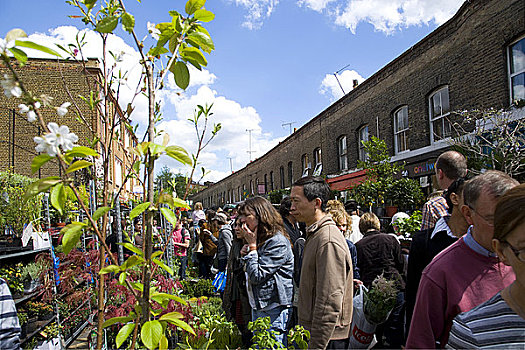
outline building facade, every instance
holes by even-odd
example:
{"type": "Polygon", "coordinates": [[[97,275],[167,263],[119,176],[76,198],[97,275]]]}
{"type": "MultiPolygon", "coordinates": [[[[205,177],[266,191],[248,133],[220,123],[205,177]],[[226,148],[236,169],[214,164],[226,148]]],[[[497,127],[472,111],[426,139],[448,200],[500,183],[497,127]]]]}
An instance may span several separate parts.
{"type": "Polygon", "coordinates": [[[509,108],[514,100],[525,100],[525,0],[470,0],[465,3],[452,18],[322,112],[268,152],[242,169],[193,196],[193,201],[201,201],[206,207],[239,201],[247,196],[259,194],[264,195],[273,190],[288,187],[302,175],[324,175],[333,189],[342,190],[350,188],[363,179],[366,174],[356,166],[359,159],[365,156],[361,142],[373,135],[386,141],[393,161],[405,162],[404,175],[419,180],[422,187],[431,188],[435,158],[450,146],[451,126],[449,119],[453,111],[474,109],[509,108]]]}
{"type": "MultiPolygon", "coordinates": [[[[69,112],[61,118],[53,109],[43,108],[39,109],[47,122],[53,121],[60,125],[67,125],[79,138],[78,145],[90,146],[95,138],[105,139],[105,120],[97,110],[91,110],[81,96],[89,98],[91,90],[95,91],[95,96],[98,96],[98,81],[101,75],[97,59],[85,61],[85,68],[80,62],[49,59],[30,59],[22,68],[15,63],[15,70],[28,90],[36,96],[45,94],[53,98],[53,105],[59,106],[65,102],[70,102],[69,112]],[[85,123],[78,120],[79,113],[85,118],[85,123]]],[[[57,163],[53,160],[44,165],[36,174],[31,174],[31,161],[37,154],[33,137],[41,134],[41,129],[37,122],[32,123],[28,122],[26,116],[19,113],[20,99],[7,97],[1,93],[0,103],[0,171],[11,169],[16,173],[32,177],[43,177],[60,175],[61,171],[57,163]]],[[[128,131],[123,122],[119,124],[113,137],[109,165],[109,184],[111,192],[120,188],[124,183],[125,173],[132,167],[134,156],[128,149],[137,144],[136,136],[128,131]]],[[[125,200],[133,198],[133,189],[137,184],[133,178],[124,185],[120,196],[125,200]]],[[[109,110],[116,115],[118,119],[124,120],[126,116],[116,102],[112,100],[109,110]]],[[[94,172],[97,178],[102,178],[100,160],[96,160],[94,172]]],[[[84,179],[80,170],[74,174],[82,183],[84,179]]],[[[0,64],[0,75],[7,73],[7,68],[0,64]]],[[[100,146],[98,150],[102,155],[100,146]]]]}

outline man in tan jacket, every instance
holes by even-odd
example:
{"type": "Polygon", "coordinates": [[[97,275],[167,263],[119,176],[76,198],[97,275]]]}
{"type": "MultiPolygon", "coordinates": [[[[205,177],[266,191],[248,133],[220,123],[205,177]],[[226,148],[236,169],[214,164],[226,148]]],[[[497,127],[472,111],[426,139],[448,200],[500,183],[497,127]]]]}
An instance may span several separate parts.
{"type": "Polygon", "coordinates": [[[321,177],[304,177],[294,183],[291,192],[291,213],[298,221],[307,223],[307,236],[303,254],[299,291],[298,314],[298,323],[310,331],[311,337],[308,345],[308,349],[347,349],[353,308],[353,277],[351,256],[345,239],[330,216],[325,212],[330,193],[329,185],[321,177]]]}

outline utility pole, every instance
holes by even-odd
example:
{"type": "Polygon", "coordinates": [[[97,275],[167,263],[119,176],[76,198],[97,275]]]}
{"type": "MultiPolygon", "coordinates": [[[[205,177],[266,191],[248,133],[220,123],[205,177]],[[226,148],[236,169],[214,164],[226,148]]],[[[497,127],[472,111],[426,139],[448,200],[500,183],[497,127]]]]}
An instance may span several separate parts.
{"type": "Polygon", "coordinates": [[[249,153],[250,157],[250,163],[252,160],[252,153],[256,151],[252,151],[252,146],[251,137],[252,131],[256,130],[254,129],[246,129],[246,130],[249,134],[249,151],[246,151],[249,153]]]}
{"type": "Polygon", "coordinates": [[[233,173],[233,168],[232,161],[233,157],[228,157],[228,158],[230,161],[231,173],[233,173]]]}
{"type": "Polygon", "coordinates": [[[289,133],[292,134],[292,125],[296,123],[294,122],[285,122],[287,123],[282,123],[282,127],[284,127],[288,125],[289,127],[289,133]]]}

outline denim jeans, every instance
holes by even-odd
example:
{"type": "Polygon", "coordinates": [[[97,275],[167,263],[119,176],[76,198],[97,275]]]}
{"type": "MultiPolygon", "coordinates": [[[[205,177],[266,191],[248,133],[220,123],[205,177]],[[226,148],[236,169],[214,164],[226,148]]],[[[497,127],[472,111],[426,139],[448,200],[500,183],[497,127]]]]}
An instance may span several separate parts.
{"type": "Polygon", "coordinates": [[[274,339],[280,342],[287,348],[287,327],[291,313],[291,307],[283,306],[279,306],[268,310],[252,310],[252,321],[262,317],[270,317],[271,326],[269,330],[278,332],[274,339]]]}
{"type": "Polygon", "coordinates": [[[188,257],[186,256],[179,256],[180,266],[179,273],[179,277],[181,281],[185,279],[186,277],[186,272],[188,260],[188,257]]]}

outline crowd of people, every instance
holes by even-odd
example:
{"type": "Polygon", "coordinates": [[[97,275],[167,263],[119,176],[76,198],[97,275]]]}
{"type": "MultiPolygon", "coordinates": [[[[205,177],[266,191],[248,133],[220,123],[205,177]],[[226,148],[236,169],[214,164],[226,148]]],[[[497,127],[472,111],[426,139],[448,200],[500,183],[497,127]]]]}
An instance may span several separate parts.
{"type": "MultiPolygon", "coordinates": [[[[415,349],[446,348],[525,348],[525,186],[503,172],[490,170],[476,176],[468,174],[466,158],[454,151],[447,151],[439,156],[435,164],[436,178],[443,193],[432,198],[423,206],[421,230],[412,236],[410,247],[402,247],[399,238],[402,233],[397,221],[409,217],[404,213],[395,214],[391,222],[393,233],[388,233],[374,213],[360,211],[355,201],[342,202],[331,199],[330,187],[322,177],[303,177],[292,185],[291,192],[276,209],[266,198],[257,196],[248,198],[229,211],[204,209],[201,203],[195,203],[191,216],[178,222],[170,236],[180,263],[179,278],[185,279],[189,258],[198,269],[200,278],[212,278],[218,271],[226,274],[226,284],[222,295],[226,317],[236,323],[241,333],[244,347],[251,347],[252,335],[247,326],[249,322],[262,317],[270,317],[270,328],[276,339],[286,347],[288,330],[299,324],[310,332],[308,347],[312,349],[348,349],[352,335],[353,299],[361,285],[369,288],[379,275],[396,282],[397,294],[395,304],[386,322],[376,326],[374,348],[415,349]]],[[[8,308],[11,302],[7,296],[0,301],[0,307],[8,308]]]]}
{"type": "Polygon", "coordinates": [[[361,285],[370,288],[374,279],[381,275],[396,282],[397,296],[394,307],[385,323],[376,326],[374,348],[525,348],[525,186],[502,172],[490,170],[476,176],[468,173],[466,158],[454,151],[447,151],[438,157],[435,166],[437,182],[442,191],[423,205],[421,230],[412,236],[410,247],[400,245],[401,232],[397,220],[408,218],[406,213],[397,213],[392,219],[388,234],[375,213],[360,211],[355,201],[342,202],[330,198],[331,192],[325,180],[319,177],[304,177],[294,183],[289,196],[285,197],[277,208],[262,197],[251,197],[242,202],[231,212],[204,211],[200,203],[196,203],[192,216],[194,228],[193,238],[199,238],[193,246],[192,254],[201,268],[200,276],[209,278],[214,255],[219,270],[227,273],[226,287],[223,294],[223,307],[227,316],[239,326],[245,347],[250,345],[251,337],[246,324],[260,317],[270,317],[270,327],[279,341],[286,345],[286,332],[295,325],[301,325],[310,332],[309,349],[349,349],[354,295],[361,285]],[[206,242],[213,242],[216,249],[205,253],[206,242]]]}

